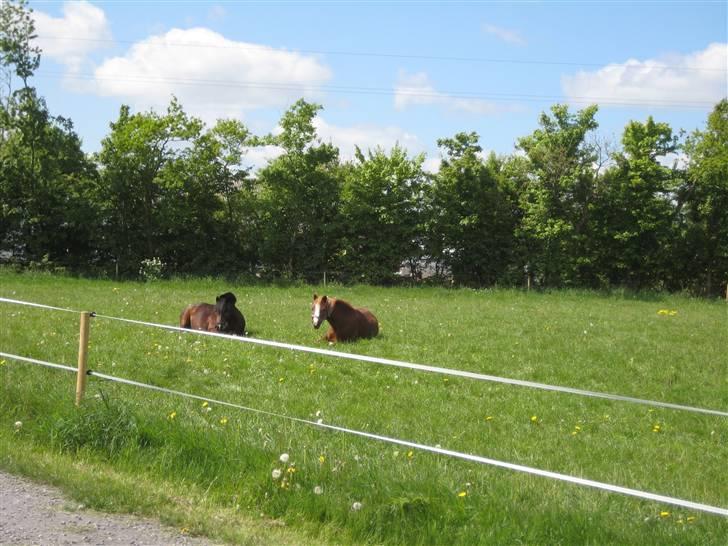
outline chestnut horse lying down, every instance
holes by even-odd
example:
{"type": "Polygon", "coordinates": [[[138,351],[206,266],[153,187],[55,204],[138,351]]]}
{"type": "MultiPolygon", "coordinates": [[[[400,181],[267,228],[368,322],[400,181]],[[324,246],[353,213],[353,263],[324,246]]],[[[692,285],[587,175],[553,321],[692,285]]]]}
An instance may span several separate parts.
{"type": "Polygon", "coordinates": [[[217,297],[215,305],[201,303],[188,305],[182,312],[180,316],[180,327],[243,336],[245,331],[245,319],[241,312],[235,307],[236,299],[233,293],[228,292],[217,297]]]}
{"type": "Polygon", "coordinates": [[[368,310],[364,308],[355,308],[348,303],[342,300],[314,294],[312,306],[312,321],[314,328],[318,329],[324,320],[328,320],[330,327],[325,337],[328,342],[345,341],[350,341],[360,338],[372,338],[378,334],[378,322],[375,316],[368,310]]]}

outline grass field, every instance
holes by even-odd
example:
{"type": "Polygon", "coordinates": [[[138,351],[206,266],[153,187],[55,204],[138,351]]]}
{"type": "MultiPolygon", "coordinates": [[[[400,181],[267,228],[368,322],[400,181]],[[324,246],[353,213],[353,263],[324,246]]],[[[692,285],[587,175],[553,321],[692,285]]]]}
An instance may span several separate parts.
{"type": "MultiPolygon", "coordinates": [[[[75,375],[5,359],[0,366],[0,467],[58,484],[81,502],[100,509],[154,515],[189,532],[241,544],[715,544],[726,545],[728,518],[605,492],[330,431],[282,419],[89,378],[86,400],[79,410],[73,406],[75,375]]],[[[722,507],[728,507],[728,418],[438,375],[133,325],[98,317],[92,319],[89,367],[96,371],[281,414],[384,435],[722,507]]],[[[380,319],[381,335],[376,339],[335,346],[336,350],[720,410],[728,409],[728,305],[678,296],[422,288],[327,287],[326,293],[370,308],[380,319]]],[[[230,284],[220,280],[120,283],[0,271],[0,296],[114,316],[175,325],[182,306],[233,290],[252,337],[327,348],[310,324],[310,296],[323,287],[230,284]]],[[[78,315],[0,303],[0,351],[75,366],[78,345],[78,315]]]]}

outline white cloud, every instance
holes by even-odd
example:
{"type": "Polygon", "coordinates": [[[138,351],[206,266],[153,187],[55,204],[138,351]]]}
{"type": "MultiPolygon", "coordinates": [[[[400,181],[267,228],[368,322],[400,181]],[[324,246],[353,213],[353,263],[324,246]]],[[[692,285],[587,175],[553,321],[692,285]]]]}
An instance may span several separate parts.
{"type": "Polygon", "coordinates": [[[248,110],[270,107],[284,107],[300,97],[317,97],[317,87],[332,77],[331,70],[312,57],[285,50],[269,48],[254,44],[229,40],[217,33],[205,28],[194,28],[186,30],[173,29],[163,34],[150,37],[133,45],[124,56],[107,59],[95,70],[96,86],[100,95],[115,96],[134,101],[138,107],[166,102],[173,93],[190,113],[197,114],[196,107],[208,112],[202,118],[214,117],[212,109],[229,116],[248,110]]]}
{"type": "Polygon", "coordinates": [[[265,167],[267,163],[280,156],[285,152],[282,147],[268,145],[270,146],[245,148],[245,164],[251,166],[254,172],[261,168],[265,167]]]}
{"type": "Polygon", "coordinates": [[[679,104],[693,105],[716,102],[728,95],[728,43],[713,43],[703,50],[688,54],[666,56],[659,59],[648,59],[643,61],[631,59],[622,64],[608,65],[596,71],[581,71],[573,75],[561,76],[562,89],[570,100],[579,100],[585,97],[606,105],[611,102],[616,104],[637,102],[650,104],[654,106],[679,104]]]}
{"type": "Polygon", "coordinates": [[[514,105],[505,103],[497,103],[478,98],[460,97],[439,92],[432,85],[427,74],[423,72],[412,74],[400,71],[398,82],[395,86],[395,107],[399,110],[403,110],[411,106],[434,105],[455,111],[478,115],[490,115],[507,111],[513,111],[517,109],[514,105]]]}
{"type": "Polygon", "coordinates": [[[363,152],[379,147],[388,152],[397,144],[408,151],[410,155],[420,153],[423,148],[418,138],[414,135],[394,126],[360,125],[345,127],[330,124],[320,117],[316,117],[314,123],[318,137],[324,142],[330,142],[339,148],[341,157],[346,160],[354,158],[355,145],[359,147],[363,152]]]}
{"type": "Polygon", "coordinates": [[[510,44],[521,46],[526,46],[527,44],[526,40],[516,31],[485,23],[482,27],[483,31],[486,33],[494,36],[501,40],[510,44]]]}
{"type": "Polygon", "coordinates": [[[439,172],[442,161],[441,157],[427,157],[423,165],[423,169],[427,172],[431,173],[435,173],[439,172]]]}
{"type": "Polygon", "coordinates": [[[42,55],[66,66],[71,73],[79,72],[87,60],[89,53],[100,48],[107,47],[112,36],[108,21],[103,10],[85,1],[68,1],[63,4],[63,17],[55,18],[43,12],[34,11],[33,14],[37,36],[37,43],[42,50],[42,55]]]}

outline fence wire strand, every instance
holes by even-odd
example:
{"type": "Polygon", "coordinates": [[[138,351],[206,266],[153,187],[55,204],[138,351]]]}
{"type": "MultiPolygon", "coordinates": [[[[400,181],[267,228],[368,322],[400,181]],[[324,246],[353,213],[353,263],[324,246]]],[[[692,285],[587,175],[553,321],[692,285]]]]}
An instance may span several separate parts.
{"type": "MultiPolygon", "coordinates": [[[[100,379],[136,387],[233,408],[248,412],[264,415],[337,432],[344,433],[454,458],[507,469],[519,472],[557,480],[605,491],[668,504],[694,510],[728,517],[728,509],[678,498],[569,475],[507,462],[443,448],[338,426],[268,411],[152,385],[89,370],[86,374],[100,379]]],[[[0,356],[26,362],[66,370],[77,371],[70,367],[0,352],[0,356]]]]}
{"type": "MultiPolygon", "coordinates": [[[[180,327],[106,315],[98,313],[91,313],[96,318],[122,322],[189,334],[210,336],[240,342],[340,358],[438,374],[517,386],[609,400],[719,416],[728,418],[728,411],[720,410],[646,399],[622,395],[548,384],[524,380],[514,379],[468,371],[434,366],[330,350],[269,340],[182,328],[180,327]]],[[[62,311],[81,313],[79,311],[9,299],[0,297],[0,302],[4,302],[62,311]]]]}

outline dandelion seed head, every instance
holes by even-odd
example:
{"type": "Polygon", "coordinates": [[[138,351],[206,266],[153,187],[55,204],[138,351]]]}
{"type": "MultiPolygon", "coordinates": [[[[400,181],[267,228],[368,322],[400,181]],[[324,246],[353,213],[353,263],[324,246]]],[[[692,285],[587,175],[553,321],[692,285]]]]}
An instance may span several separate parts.
{"type": "Polygon", "coordinates": [[[279,457],[280,462],[284,463],[284,464],[288,462],[289,460],[289,454],[287,453],[282,453],[279,457]]]}
{"type": "Polygon", "coordinates": [[[358,511],[362,509],[362,503],[358,501],[357,501],[353,503],[351,509],[353,511],[358,511]]]}
{"type": "Polygon", "coordinates": [[[275,470],[274,468],[271,474],[273,480],[277,480],[281,477],[282,473],[282,472],[280,469],[276,468],[275,470]]]}
{"type": "Polygon", "coordinates": [[[323,489],[322,487],[317,485],[318,486],[315,486],[313,490],[314,494],[319,495],[320,495],[323,493],[323,489]]]}

